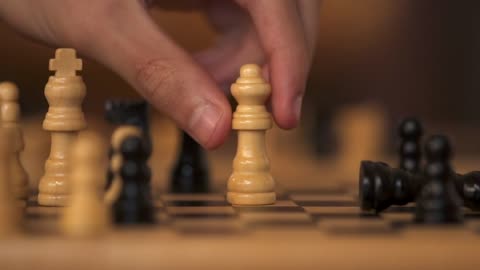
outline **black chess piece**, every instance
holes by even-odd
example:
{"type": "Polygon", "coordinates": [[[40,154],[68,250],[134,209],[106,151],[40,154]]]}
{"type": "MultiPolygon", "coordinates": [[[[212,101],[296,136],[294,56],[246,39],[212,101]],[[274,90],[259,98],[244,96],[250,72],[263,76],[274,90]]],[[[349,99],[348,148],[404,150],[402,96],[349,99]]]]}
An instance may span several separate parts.
{"type": "Polygon", "coordinates": [[[204,193],[209,191],[209,177],[206,157],[203,148],[193,139],[186,133],[182,131],[182,140],[177,161],[171,172],[170,191],[174,193],[204,193]]]}
{"type": "MultiPolygon", "coordinates": [[[[359,185],[359,189],[360,201],[362,209],[368,211],[373,210],[378,213],[393,205],[403,205],[415,201],[422,188],[427,181],[420,169],[421,165],[421,159],[420,138],[423,132],[421,124],[415,118],[407,118],[400,124],[398,133],[401,140],[399,150],[400,161],[399,168],[392,168],[387,164],[382,162],[362,161],[360,166],[359,185]]],[[[458,195],[462,198],[466,207],[476,211],[480,210],[480,171],[473,171],[464,175],[458,174],[452,175],[458,195]]]]}
{"type": "MultiPolygon", "coordinates": [[[[361,208],[368,211],[373,210],[378,213],[393,205],[404,205],[411,202],[414,202],[427,180],[422,173],[412,174],[397,168],[390,168],[387,163],[367,161],[362,161],[360,168],[360,196],[361,208]]],[[[475,211],[480,211],[480,171],[475,171],[462,175],[456,173],[453,177],[456,191],[463,201],[465,206],[475,211]]]]}
{"type": "Polygon", "coordinates": [[[360,195],[361,209],[367,211],[374,210],[377,214],[393,205],[404,205],[416,199],[417,191],[422,184],[422,179],[420,174],[413,174],[398,168],[392,168],[387,164],[382,162],[362,161],[360,171],[360,195]]]}
{"type": "Polygon", "coordinates": [[[107,100],[105,104],[105,116],[108,121],[113,124],[120,125],[132,125],[141,128],[143,136],[148,144],[147,145],[151,152],[151,141],[149,119],[149,107],[147,102],[143,100],[107,100]]]}
{"type": "Polygon", "coordinates": [[[113,205],[113,213],[115,224],[148,224],[154,222],[154,214],[151,196],[150,182],[151,172],[147,164],[148,158],[148,149],[143,138],[136,136],[131,136],[124,139],[121,144],[120,151],[123,162],[120,171],[120,175],[122,179],[122,190],[117,200],[113,205]]]}
{"type": "Polygon", "coordinates": [[[461,197],[465,206],[475,211],[480,211],[480,171],[473,171],[463,175],[457,174],[454,180],[457,192],[461,197]]]}
{"type": "Polygon", "coordinates": [[[359,174],[359,199],[362,210],[368,210],[375,209],[375,173],[377,164],[375,162],[367,160],[363,160],[360,165],[359,174]]]}
{"type": "Polygon", "coordinates": [[[425,167],[424,172],[427,181],[423,187],[418,197],[416,206],[415,219],[416,223],[435,224],[444,224],[459,223],[463,221],[462,205],[461,200],[454,186],[452,169],[450,163],[452,152],[448,139],[444,136],[438,135],[434,135],[427,141],[425,149],[427,163],[425,167]]]}
{"type": "Polygon", "coordinates": [[[422,126],[418,120],[414,118],[406,118],[399,126],[398,134],[401,140],[400,141],[399,151],[400,161],[399,168],[407,172],[415,174],[420,171],[421,151],[421,147],[420,140],[423,134],[423,130],[422,126]]]}
{"type": "MultiPolygon", "coordinates": [[[[149,116],[149,110],[148,103],[143,100],[115,100],[107,100],[105,104],[105,118],[111,123],[117,125],[132,125],[138,127],[142,130],[143,139],[145,140],[144,145],[148,155],[147,160],[150,156],[152,151],[152,146],[150,133],[149,116]]],[[[107,173],[107,182],[106,180],[107,189],[110,185],[112,180],[112,173],[110,168],[107,173]]],[[[109,157],[113,156],[111,150],[109,153],[109,157]]]]}
{"type": "Polygon", "coordinates": [[[392,168],[387,164],[382,162],[362,161],[360,166],[359,185],[359,190],[360,202],[362,209],[367,211],[372,210],[378,213],[392,205],[403,205],[413,201],[416,197],[416,191],[421,183],[421,177],[418,177],[421,157],[420,139],[423,133],[423,129],[419,121],[413,118],[407,118],[399,125],[398,134],[401,140],[399,150],[399,168],[392,168]]]}

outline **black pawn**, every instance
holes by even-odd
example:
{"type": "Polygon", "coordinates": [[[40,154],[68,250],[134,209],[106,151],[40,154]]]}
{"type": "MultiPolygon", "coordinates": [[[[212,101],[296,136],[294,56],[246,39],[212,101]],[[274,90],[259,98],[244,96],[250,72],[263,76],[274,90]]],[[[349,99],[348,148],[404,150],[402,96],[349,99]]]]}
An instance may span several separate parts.
{"type": "Polygon", "coordinates": [[[480,211],[480,171],[473,171],[463,175],[456,174],[455,183],[458,193],[462,197],[464,205],[465,206],[475,211],[480,211]]]}
{"type": "MultiPolygon", "coordinates": [[[[138,127],[142,130],[142,134],[144,141],[144,148],[148,154],[147,159],[151,156],[152,148],[149,120],[149,107],[147,102],[143,100],[107,100],[105,104],[105,119],[112,124],[119,125],[132,125],[138,127]]],[[[108,189],[111,183],[113,175],[109,167],[107,174],[106,188],[108,189]]],[[[112,156],[112,149],[110,149],[109,158],[112,156]]]]}
{"type": "Polygon", "coordinates": [[[400,138],[399,157],[400,155],[399,164],[399,168],[413,174],[419,173],[420,169],[421,150],[420,141],[421,137],[423,134],[423,129],[420,123],[417,119],[411,118],[407,118],[400,124],[398,132],[400,138]]]}
{"type": "Polygon", "coordinates": [[[435,135],[427,141],[425,149],[427,163],[424,171],[427,182],[422,189],[417,200],[415,220],[417,223],[436,224],[441,224],[460,223],[463,219],[463,214],[461,208],[462,204],[454,185],[453,180],[454,175],[450,164],[451,154],[451,148],[448,140],[445,136],[435,135]]]}
{"type": "Polygon", "coordinates": [[[359,186],[359,191],[361,208],[366,211],[373,210],[378,213],[393,205],[404,205],[415,200],[417,191],[422,183],[419,173],[421,154],[420,139],[423,133],[423,129],[419,121],[413,118],[407,118],[398,126],[398,135],[400,139],[399,156],[399,168],[391,168],[387,164],[382,162],[362,161],[360,165],[359,186]]]}
{"type": "Polygon", "coordinates": [[[377,214],[393,205],[404,205],[414,200],[417,193],[416,190],[420,182],[418,175],[414,175],[398,168],[392,168],[387,164],[382,162],[362,161],[360,167],[359,185],[360,191],[359,193],[361,206],[362,210],[369,211],[374,210],[377,214]]]}
{"type": "Polygon", "coordinates": [[[147,102],[143,100],[112,100],[114,99],[105,101],[105,117],[110,123],[120,125],[133,125],[138,127],[142,129],[143,134],[149,143],[151,140],[150,136],[149,117],[149,107],[147,102]]]}
{"type": "Polygon", "coordinates": [[[209,191],[209,179],[206,156],[202,147],[186,133],[182,131],[182,140],[178,158],[176,163],[171,172],[170,192],[177,193],[204,193],[209,191]]]}
{"type": "Polygon", "coordinates": [[[148,156],[148,147],[145,142],[144,138],[134,136],[125,138],[121,145],[120,151],[123,161],[120,171],[120,175],[122,179],[122,190],[117,201],[113,204],[113,210],[114,220],[116,224],[146,224],[153,223],[154,219],[150,184],[151,171],[147,164],[148,156]]]}

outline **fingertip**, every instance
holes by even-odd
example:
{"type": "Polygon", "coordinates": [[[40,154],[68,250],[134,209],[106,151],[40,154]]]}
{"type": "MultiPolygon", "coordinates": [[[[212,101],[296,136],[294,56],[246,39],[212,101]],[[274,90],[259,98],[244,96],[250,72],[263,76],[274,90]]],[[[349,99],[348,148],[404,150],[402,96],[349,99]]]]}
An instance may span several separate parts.
{"type": "Polygon", "coordinates": [[[279,127],[283,129],[292,129],[296,127],[297,127],[299,121],[298,120],[292,113],[285,110],[280,109],[276,110],[274,108],[274,113],[273,111],[275,121],[278,127],[279,127]]]}
{"type": "Polygon", "coordinates": [[[272,73],[271,75],[272,79],[272,97],[271,99],[273,116],[278,126],[284,129],[291,129],[297,127],[301,117],[303,97],[305,92],[304,75],[300,72],[293,72],[282,66],[277,65],[275,70],[271,69],[272,73]]]}
{"type": "MultiPolygon", "coordinates": [[[[231,130],[231,124],[232,112],[229,106],[225,106],[220,116],[216,122],[215,126],[209,131],[208,139],[200,141],[201,145],[208,150],[212,150],[217,148],[223,144],[227,138],[231,130]]],[[[195,134],[199,132],[194,131],[195,134]]]]}
{"type": "Polygon", "coordinates": [[[297,127],[299,123],[301,115],[301,111],[302,103],[303,98],[301,96],[291,101],[287,100],[283,100],[277,101],[272,103],[272,111],[273,117],[278,127],[285,129],[292,129],[297,127]]]}
{"type": "Polygon", "coordinates": [[[200,145],[209,150],[214,149],[221,145],[226,139],[231,128],[231,116],[232,114],[231,109],[227,102],[214,103],[207,101],[206,103],[197,105],[190,116],[188,123],[184,127],[185,131],[189,133],[200,145]]]}

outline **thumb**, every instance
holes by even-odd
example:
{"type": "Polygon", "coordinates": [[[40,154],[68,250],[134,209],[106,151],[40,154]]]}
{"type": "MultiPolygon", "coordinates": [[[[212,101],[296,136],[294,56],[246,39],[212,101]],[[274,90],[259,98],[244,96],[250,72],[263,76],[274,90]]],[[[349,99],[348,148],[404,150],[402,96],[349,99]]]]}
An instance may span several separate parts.
{"type": "Polygon", "coordinates": [[[206,148],[210,149],[219,146],[226,138],[229,132],[231,124],[231,108],[225,96],[207,72],[200,67],[192,58],[155,25],[143,7],[136,1],[119,1],[121,4],[108,12],[108,18],[99,25],[95,25],[95,38],[91,40],[79,49],[108,66],[123,77],[128,82],[156,108],[169,116],[182,128],[206,148]]]}

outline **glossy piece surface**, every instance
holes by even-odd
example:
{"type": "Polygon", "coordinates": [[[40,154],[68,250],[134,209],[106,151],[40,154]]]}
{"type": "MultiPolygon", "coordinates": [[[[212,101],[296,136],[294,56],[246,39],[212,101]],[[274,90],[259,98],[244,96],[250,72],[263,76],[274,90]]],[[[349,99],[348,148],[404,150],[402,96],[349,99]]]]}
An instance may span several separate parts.
{"type": "Polygon", "coordinates": [[[272,127],[272,120],[264,104],[271,92],[270,86],[261,76],[261,69],[256,65],[252,64],[248,64],[241,67],[240,76],[232,86],[231,91],[238,103],[236,110],[233,115],[232,129],[238,130],[237,152],[233,162],[233,171],[228,181],[227,188],[227,199],[231,204],[238,205],[258,205],[273,204],[276,199],[274,190],[275,186],[274,180],[270,173],[270,166],[266,151],[265,142],[265,132],[272,127]]]}
{"type": "Polygon", "coordinates": [[[76,138],[79,131],[85,129],[87,125],[81,105],[86,94],[86,87],[81,76],[76,76],[76,71],[81,70],[82,66],[82,61],[76,58],[76,52],[72,49],[56,49],[55,59],[50,60],[50,70],[55,71],[55,75],[50,77],[45,88],[45,95],[49,104],[49,108],[43,123],[43,128],[51,133],[51,147],[50,154],[45,164],[45,173],[39,183],[39,189],[38,202],[41,205],[56,206],[64,206],[68,200],[69,190],[69,171],[70,163],[69,152],[72,145],[76,138]]]}

